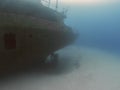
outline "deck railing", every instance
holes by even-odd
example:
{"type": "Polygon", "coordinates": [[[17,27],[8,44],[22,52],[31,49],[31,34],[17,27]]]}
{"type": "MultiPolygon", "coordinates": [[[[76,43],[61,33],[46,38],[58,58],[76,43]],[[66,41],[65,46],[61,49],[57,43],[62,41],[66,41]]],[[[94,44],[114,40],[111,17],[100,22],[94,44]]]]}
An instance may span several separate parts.
{"type": "Polygon", "coordinates": [[[66,18],[66,15],[68,11],[69,10],[65,8],[64,7],[62,11],[58,11],[58,7],[59,1],[57,0],[40,0],[40,3],[48,7],[53,9],[61,14],[63,18],[66,18]]]}
{"type": "Polygon", "coordinates": [[[40,3],[44,4],[45,6],[49,7],[53,4],[52,3],[56,4],[53,6],[55,7],[51,6],[57,10],[58,8],[58,0],[40,0],[40,3]]]}

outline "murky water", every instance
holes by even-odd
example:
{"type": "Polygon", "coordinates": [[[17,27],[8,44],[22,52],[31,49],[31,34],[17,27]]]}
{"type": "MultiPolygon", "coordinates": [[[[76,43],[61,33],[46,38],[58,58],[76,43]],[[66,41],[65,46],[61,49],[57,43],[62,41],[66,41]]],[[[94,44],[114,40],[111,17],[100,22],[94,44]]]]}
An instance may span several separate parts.
{"type": "Polygon", "coordinates": [[[70,46],[58,51],[60,57],[58,62],[56,66],[52,66],[48,68],[42,68],[42,71],[40,70],[32,72],[21,73],[14,76],[3,79],[0,82],[0,90],[120,90],[120,37],[120,7],[119,3],[104,3],[106,4],[89,5],[75,4],[70,5],[70,8],[68,8],[67,18],[65,21],[68,25],[72,27],[75,31],[80,33],[80,36],[75,44],[75,45],[70,46]]]}

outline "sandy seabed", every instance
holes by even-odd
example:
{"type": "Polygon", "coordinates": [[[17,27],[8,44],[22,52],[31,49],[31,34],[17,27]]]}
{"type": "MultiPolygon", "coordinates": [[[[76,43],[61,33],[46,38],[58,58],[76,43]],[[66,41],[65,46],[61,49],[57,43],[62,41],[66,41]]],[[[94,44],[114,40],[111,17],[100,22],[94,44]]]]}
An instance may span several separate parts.
{"type": "Polygon", "coordinates": [[[55,69],[50,69],[48,73],[46,72],[38,73],[40,72],[35,73],[23,74],[19,75],[16,77],[10,79],[6,79],[6,80],[1,82],[0,85],[0,90],[120,90],[120,57],[114,54],[94,48],[82,47],[74,46],[70,46],[68,47],[63,49],[59,51],[58,51],[60,59],[59,57],[59,61],[58,64],[55,69]]]}

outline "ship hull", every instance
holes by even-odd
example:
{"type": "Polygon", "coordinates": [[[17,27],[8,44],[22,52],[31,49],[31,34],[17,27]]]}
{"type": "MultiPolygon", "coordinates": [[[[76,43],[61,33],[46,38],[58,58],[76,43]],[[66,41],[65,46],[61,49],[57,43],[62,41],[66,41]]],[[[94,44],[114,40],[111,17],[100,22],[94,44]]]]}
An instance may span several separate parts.
{"type": "Polygon", "coordinates": [[[29,67],[38,64],[39,66],[41,62],[45,62],[46,58],[51,54],[52,54],[56,51],[72,43],[73,43],[76,38],[76,34],[73,33],[72,29],[65,25],[64,22],[64,18],[62,14],[56,11],[42,5],[29,3],[28,2],[12,0],[8,2],[2,1],[0,1],[0,47],[0,73],[5,72],[7,72],[13,70],[13,71],[27,67],[29,67]]]}
{"type": "MultiPolygon", "coordinates": [[[[46,28],[40,27],[45,25],[43,25],[48,22],[47,20],[45,23],[42,23],[43,21],[42,19],[41,21],[41,26],[38,27],[40,28],[36,27],[24,26],[25,25],[24,23],[20,24],[9,24],[8,19],[5,19],[7,20],[6,22],[7,24],[4,23],[0,24],[1,25],[0,28],[1,35],[0,36],[1,37],[0,40],[1,44],[0,45],[0,71],[1,71],[0,73],[3,73],[3,71],[7,72],[12,70],[14,71],[19,69],[21,70],[25,68],[26,66],[26,68],[37,65],[41,65],[41,63],[45,62],[47,57],[51,54],[60,49],[72,43],[73,43],[76,38],[76,36],[67,26],[60,28],[55,26],[59,26],[57,24],[55,25],[52,23],[48,23],[54,26],[52,28],[48,28],[46,24],[46,27],[46,28]],[[7,34],[7,38],[6,36],[7,34]]],[[[3,21],[5,22],[5,20],[3,21]]],[[[39,21],[40,23],[40,20],[39,21]]]]}

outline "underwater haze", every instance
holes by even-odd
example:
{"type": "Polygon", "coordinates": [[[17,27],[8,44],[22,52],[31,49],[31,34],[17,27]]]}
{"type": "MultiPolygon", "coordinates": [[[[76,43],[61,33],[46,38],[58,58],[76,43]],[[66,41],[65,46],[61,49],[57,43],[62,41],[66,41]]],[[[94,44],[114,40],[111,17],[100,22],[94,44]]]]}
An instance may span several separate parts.
{"type": "Polygon", "coordinates": [[[80,37],[78,38],[77,43],[79,45],[91,47],[101,48],[101,49],[113,52],[120,53],[120,9],[120,2],[116,2],[118,1],[112,3],[108,2],[99,4],[85,4],[83,5],[79,4],[71,5],[70,10],[69,12],[68,10],[68,17],[66,21],[67,24],[73,27],[73,29],[80,33],[80,37]]]}
{"type": "MultiPolygon", "coordinates": [[[[85,3],[81,4],[80,2],[78,3],[68,3],[62,6],[64,6],[68,5],[67,19],[66,17],[65,22],[65,23],[73,28],[74,32],[78,32],[80,36],[78,38],[75,43],[56,52],[59,54],[59,61],[55,68],[50,68],[46,70],[46,69],[42,72],[24,73],[8,79],[1,81],[0,88],[0,90],[120,90],[120,3],[116,1],[116,2],[95,3],[94,4],[90,3],[85,4],[85,3]]],[[[94,1],[96,0],[91,0],[94,1]]]]}

